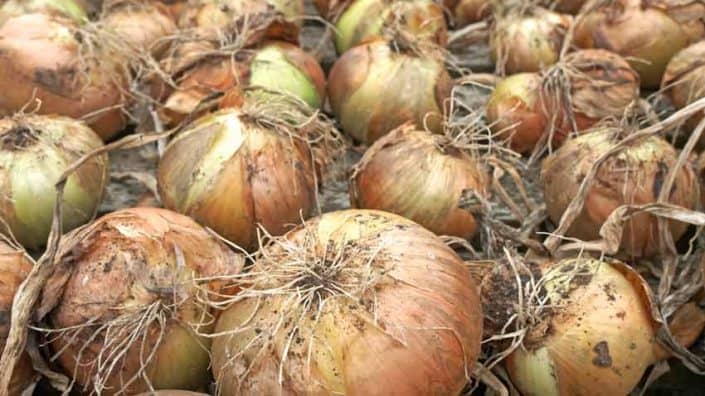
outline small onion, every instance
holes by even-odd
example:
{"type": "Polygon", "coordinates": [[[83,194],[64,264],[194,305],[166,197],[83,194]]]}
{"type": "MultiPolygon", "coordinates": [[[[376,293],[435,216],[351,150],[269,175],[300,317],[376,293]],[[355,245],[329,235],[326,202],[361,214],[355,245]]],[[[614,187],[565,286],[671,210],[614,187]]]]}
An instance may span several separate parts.
{"type": "MultiPolygon", "coordinates": [[[[68,118],[53,116],[27,116],[0,120],[0,192],[3,196],[0,205],[0,217],[9,227],[14,237],[26,248],[36,250],[45,244],[51,228],[56,197],[55,184],[66,169],[83,155],[103,146],[102,142],[98,136],[81,122],[68,118]]],[[[63,226],[66,231],[88,222],[95,214],[103,196],[108,176],[108,157],[104,154],[93,158],[78,168],[76,172],[68,178],[63,197],[63,226]]]]}
{"type": "Polygon", "coordinates": [[[66,20],[43,14],[28,14],[10,19],[0,28],[0,84],[4,93],[0,96],[0,113],[12,114],[26,108],[33,110],[40,114],[57,114],[78,118],[84,118],[88,125],[106,141],[126,126],[121,107],[124,101],[123,94],[127,89],[127,81],[120,72],[119,63],[114,54],[93,53],[79,41],[80,32],[66,20]]]}
{"type": "MultiPolygon", "coordinates": [[[[701,41],[686,48],[674,56],[666,68],[661,86],[662,90],[676,108],[680,109],[697,100],[705,97],[705,41],[701,41]]],[[[705,112],[701,112],[687,120],[687,125],[690,129],[694,129],[703,118],[705,112]]],[[[701,145],[705,144],[705,139],[701,138],[701,145]]]]}
{"type": "Polygon", "coordinates": [[[684,2],[677,0],[614,0],[598,2],[586,7],[589,11],[575,28],[574,42],[581,48],[602,48],[619,54],[630,60],[630,64],[640,74],[642,87],[649,88],[658,87],[667,64],[674,55],[689,44],[705,37],[705,4],[699,1],[684,2]]]}
{"type": "Polygon", "coordinates": [[[452,16],[453,25],[457,28],[479,22],[486,19],[492,15],[492,8],[490,0],[445,0],[444,3],[452,16]]]}
{"type": "Polygon", "coordinates": [[[217,336],[212,344],[213,372],[221,395],[324,394],[379,395],[458,395],[467,383],[479,353],[482,328],[482,314],[477,290],[468,270],[458,256],[437,237],[413,222],[386,212],[363,210],[349,210],[325,214],[263,247],[245,281],[248,287],[239,294],[237,301],[221,314],[216,327],[217,336]]]}
{"type": "Polygon", "coordinates": [[[468,239],[473,237],[477,230],[477,223],[469,212],[458,207],[461,195],[465,189],[471,189],[481,196],[486,197],[488,188],[488,178],[485,171],[477,161],[453,146],[451,141],[443,135],[434,135],[424,131],[419,131],[411,126],[402,126],[375,142],[367,151],[355,169],[350,182],[351,201],[354,207],[383,210],[401,215],[414,221],[439,235],[452,235],[468,239]]]}
{"type": "Polygon", "coordinates": [[[370,144],[397,127],[409,121],[414,121],[419,128],[425,126],[433,132],[441,132],[445,107],[451,93],[452,81],[445,68],[441,57],[433,53],[422,55],[414,52],[395,51],[393,43],[379,40],[352,48],[340,57],[334,65],[329,75],[328,88],[329,99],[333,111],[345,132],[363,143],[370,144]]]}
{"type": "Polygon", "coordinates": [[[565,36],[572,22],[571,16],[556,13],[542,8],[532,8],[527,14],[520,14],[510,13],[506,16],[497,19],[491,28],[489,44],[492,60],[498,65],[498,69],[508,74],[513,74],[523,72],[537,72],[557,62],[559,57],[565,36]]]}
{"type": "Polygon", "coordinates": [[[146,2],[135,0],[119,0],[111,2],[110,7],[104,11],[104,15],[101,20],[105,29],[119,38],[131,48],[140,51],[148,51],[158,57],[166,48],[166,42],[164,38],[175,33],[177,29],[176,23],[173,19],[167,6],[159,2],[146,2]]]}
{"type": "Polygon", "coordinates": [[[39,12],[62,16],[70,19],[77,23],[82,23],[88,20],[86,12],[80,3],[75,0],[9,0],[0,6],[0,26],[10,18],[26,14],[39,12]]]}
{"type": "Polygon", "coordinates": [[[118,211],[102,217],[94,223],[71,233],[62,240],[57,257],[60,262],[43,290],[38,316],[47,320],[52,330],[48,335],[59,364],[84,390],[97,394],[133,394],[155,389],[173,389],[196,390],[208,385],[209,340],[206,334],[212,332],[214,319],[203,301],[212,293],[218,293],[224,283],[217,278],[237,274],[244,264],[244,258],[232,252],[214,236],[187,217],[163,209],[149,208],[136,208],[118,211]]]}
{"type": "Polygon", "coordinates": [[[427,40],[444,47],[447,40],[447,29],[442,7],[438,4],[430,0],[407,0],[403,1],[391,0],[356,0],[351,3],[340,16],[336,24],[336,36],[335,43],[338,54],[342,54],[352,47],[379,38],[394,37],[398,34],[412,35],[415,40],[427,40]]]}
{"type": "MultiPolygon", "coordinates": [[[[641,205],[656,202],[665,179],[671,169],[677,165],[678,153],[668,142],[658,137],[651,137],[635,143],[609,158],[600,168],[591,186],[582,211],[569,229],[566,235],[588,241],[600,238],[599,231],[601,226],[615,209],[626,204],[641,205]]],[[[556,225],[576,194],[583,179],[597,158],[617,144],[618,140],[613,130],[602,128],[570,140],[542,162],[541,176],[548,215],[556,225]]],[[[622,250],[627,254],[635,257],[650,256],[658,252],[659,241],[656,217],[646,213],[639,213],[627,220],[621,244],[622,250]]],[[[699,198],[700,190],[695,172],[690,164],[685,164],[678,172],[668,202],[693,210],[699,198]]],[[[687,225],[677,221],[669,221],[669,229],[675,241],[685,232],[687,225]]]]}

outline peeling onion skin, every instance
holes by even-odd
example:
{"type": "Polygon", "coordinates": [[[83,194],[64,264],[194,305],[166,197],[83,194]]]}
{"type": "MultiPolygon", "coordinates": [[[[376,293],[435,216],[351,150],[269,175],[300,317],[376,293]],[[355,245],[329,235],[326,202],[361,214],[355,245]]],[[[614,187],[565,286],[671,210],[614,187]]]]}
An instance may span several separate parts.
{"type": "MultiPolygon", "coordinates": [[[[705,97],[705,40],[685,48],[672,58],[667,67],[662,81],[661,88],[665,94],[676,108],[680,109],[701,98],[705,97]]],[[[701,112],[687,120],[686,126],[693,131],[697,125],[703,118],[705,112],[701,112]]],[[[705,140],[701,136],[700,146],[705,145],[705,140]]]]}
{"type": "Polygon", "coordinates": [[[156,1],[148,2],[133,0],[116,1],[101,19],[103,26],[117,36],[121,38],[131,47],[139,51],[148,51],[158,59],[167,47],[167,42],[165,38],[176,33],[177,29],[176,22],[172,17],[166,5],[156,1]]]}
{"type": "Polygon", "coordinates": [[[31,13],[44,13],[66,17],[79,24],[89,20],[84,8],[80,3],[74,0],[9,0],[0,5],[0,25],[4,24],[9,18],[31,13]]]}
{"type": "MultiPolygon", "coordinates": [[[[81,157],[103,146],[99,137],[83,123],[66,117],[50,116],[26,116],[20,119],[0,119],[0,193],[4,197],[0,201],[0,216],[9,226],[14,237],[27,249],[37,250],[45,245],[51,228],[56,196],[55,184],[67,168],[81,157]]],[[[93,218],[103,197],[108,178],[108,156],[104,154],[90,159],[68,178],[64,193],[63,228],[68,231],[89,221],[93,218]]]]}
{"type": "MultiPolygon", "coordinates": [[[[282,243],[321,258],[343,244],[360,253],[343,258],[344,272],[326,276],[323,281],[344,283],[354,298],[325,298],[318,322],[300,305],[286,309],[287,293],[241,299],[222,314],[215,329],[221,332],[239,328],[245,321],[253,327],[244,331],[215,337],[212,348],[214,376],[223,395],[298,394],[412,395],[458,395],[467,382],[466,374],[472,371],[480,350],[482,316],[478,293],[467,269],[457,255],[433,234],[407,219],[386,212],[363,210],[348,210],[324,214],[285,236],[282,243]],[[287,327],[272,333],[271,349],[266,349],[257,362],[254,358],[261,345],[244,347],[260,333],[270,331],[279,317],[278,311],[290,315],[293,321],[301,317],[298,334],[304,341],[292,343],[282,368],[283,382],[278,381],[280,358],[287,342],[287,327]],[[355,271],[368,265],[376,280],[369,288],[357,289],[369,280],[355,271]],[[242,370],[252,361],[254,368],[240,381],[242,370]],[[374,296],[376,317],[370,312],[372,305],[366,305],[374,296]],[[312,338],[311,363],[307,364],[309,342],[312,338]],[[369,260],[367,253],[374,254],[374,259],[369,260]]],[[[252,267],[255,272],[262,268],[285,269],[293,258],[276,242],[263,248],[264,256],[273,260],[258,259],[252,267]]],[[[276,288],[282,281],[275,277],[255,284],[254,288],[276,288]]]]}
{"type": "Polygon", "coordinates": [[[350,194],[353,207],[382,210],[400,215],[416,222],[438,235],[451,235],[470,240],[476,233],[478,225],[471,213],[457,206],[464,190],[471,189],[481,196],[486,197],[488,193],[488,177],[485,170],[477,161],[461,151],[451,146],[451,142],[444,135],[434,135],[424,131],[419,131],[412,127],[401,127],[378,140],[370,147],[356,167],[350,181],[350,194]]]}
{"type": "Polygon", "coordinates": [[[66,20],[42,14],[29,14],[9,19],[0,29],[0,83],[4,88],[0,100],[0,113],[8,115],[26,108],[34,110],[39,114],[58,114],[76,118],[88,117],[85,121],[104,140],[109,140],[127,124],[121,108],[125,101],[123,94],[127,88],[125,79],[115,61],[96,53],[86,59],[87,69],[82,66],[79,58],[80,44],[74,35],[75,28],[66,20]]]}
{"type": "MultiPolygon", "coordinates": [[[[608,159],[600,168],[587,196],[583,210],[565,235],[587,241],[600,239],[599,230],[610,214],[620,206],[627,204],[641,205],[656,202],[662,185],[668,173],[677,164],[678,154],[668,142],[658,137],[652,137],[635,144],[608,159]],[[632,170],[627,175],[625,169],[632,170]]],[[[544,195],[550,220],[557,224],[570,203],[576,195],[583,178],[597,158],[616,144],[611,130],[599,129],[593,132],[568,140],[563,146],[543,161],[541,173],[544,195]]],[[[659,251],[657,218],[647,213],[639,213],[631,218],[625,226],[621,244],[621,252],[633,257],[651,257],[659,251]]],[[[695,172],[690,164],[686,164],[678,173],[668,203],[694,210],[701,193],[695,172]]],[[[675,241],[685,232],[688,225],[671,220],[669,227],[675,241]]]]}
{"type": "Polygon", "coordinates": [[[158,186],[161,199],[166,207],[191,216],[200,223],[211,228],[227,239],[245,249],[252,250],[258,248],[257,229],[258,223],[273,235],[281,235],[304,218],[308,217],[314,208],[316,196],[315,172],[310,152],[303,143],[275,131],[266,129],[246,120],[238,109],[232,108],[202,117],[174,139],[167,147],[158,169],[158,186]]]}
{"type": "Polygon", "coordinates": [[[574,41],[577,46],[583,48],[601,48],[609,50],[629,59],[632,66],[640,75],[642,88],[657,88],[669,60],[680,50],[688,45],[705,37],[705,4],[696,1],[683,3],[677,0],[614,0],[610,2],[591,2],[585,7],[597,6],[587,13],[575,29],[574,41]]]}
{"type": "Polygon", "coordinates": [[[433,54],[419,57],[413,54],[396,52],[389,47],[393,44],[380,40],[355,47],[344,53],[336,62],[330,72],[328,82],[328,95],[333,112],[340,123],[344,132],[365,144],[370,144],[397,127],[409,121],[415,122],[420,128],[425,124],[431,132],[441,133],[444,110],[452,89],[452,81],[444,66],[440,57],[433,54]]]}
{"type": "MultiPolygon", "coordinates": [[[[110,372],[104,388],[97,393],[114,394],[140,367],[141,347],[148,353],[155,353],[154,358],[147,362],[145,372],[154,389],[202,389],[209,381],[208,337],[195,335],[194,328],[206,335],[213,329],[213,319],[207,315],[208,308],[196,299],[199,288],[218,293],[224,282],[212,278],[238,274],[244,263],[243,257],[232,252],[213,235],[187,217],[164,209],[150,208],[132,208],[111,213],[84,228],[75,231],[63,239],[59,249],[60,264],[52,274],[43,291],[38,313],[40,318],[46,317],[51,327],[57,329],[87,324],[92,318],[100,325],[120,317],[140,314],[145,307],[158,302],[171,307],[164,311],[165,331],[162,341],[158,342],[159,323],[152,322],[144,333],[144,346],[141,339],[129,346],[124,359],[117,360],[115,369],[110,372]]],[[[72,334],[51,333],[51,347],[55,352],[67,347],[59,355],[58,361],[68,375],[74,373],[77,358],[85,365],[75,372],[78,385],[94,390],[95,366],[89,364],[105,346],[105,330],[94,340],[89,339],[95,327],[77,335],[75,343],[69,344],[72,334]],[[79,357],[80,346],[88,342],[88,346],[79,357]]],[[[126,395],[149,391],[148,385],[141,377],[125,390],[126,395]]],[[[115,333],[124,327],[112,326],[115,333]]]]}

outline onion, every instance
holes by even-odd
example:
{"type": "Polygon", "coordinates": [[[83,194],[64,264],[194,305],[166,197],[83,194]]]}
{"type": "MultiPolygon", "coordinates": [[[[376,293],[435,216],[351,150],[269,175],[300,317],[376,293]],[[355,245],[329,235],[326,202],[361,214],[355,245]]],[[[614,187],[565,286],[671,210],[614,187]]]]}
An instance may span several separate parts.
{"type": "MultiPolygon", "coordinates": [[[[0,192],[3,197],[0,204],[0,217],[9,227],[14,237],[26,248],[36,250],[46,243],[51,226],[56,198],[55,184],[66,169],[83,155],[103,146],[98,136],[81,122],[67,118],[54,116],[27,116],[0,120],[0,192]]],[[[70,230],[89,221],[95,214],[102,199],[108,176],[108,159],[106,154],[93,158],[78,168],[76,172],[68,178],[63,198],[64,205],[63,224],[65,230],[70,230]]]]}
{"type": "Polygon", "coordinates": [[[490,0],[446,0],[443,2],[452,15],[452,20],[455,27],[461,27],[482,21],[492,15],[492,8],[490,0]]]}
{"type": "Polygon", "coordinates": [[[385,212],[361,210],[348,210],[325,214],[266,246],[258,254],[251,271],[242,279],[246,285],[236,301],[219,318],[212,347],[213,371],[221,395],[299,394],[416,395],[436,394],[449,395],[459,394],[467,382],[480,350],[482,315],[477,290],[468,270],[458,256],[437,237],[409,220],[385,212]]]}
{"type": "Polygon", "coordinates": [[[177,29],[176,23],[173,19],[167,6],[159,2],[146,2],[135,0],[114,0],[106,9],[102,21],[105,28],[132,48],[139,51],[148,51],[158,57],[166,48],[166,37],[175,33],[177,29]]]}
{"type": "MultiPolygon", "coordinates": [[[[652,137],[635,143],[607,160],[600,168],[588,194],[582,211],[569,229],[566,235],[588,241],[598,239],[600,228],[610,214],[620,206],[627,204],[641,205],[656,202],[665,178],[677,162],[678,154],[669,143],[659,137],[652,137]]],[[[595,160],[619,142],[613,130],[603,128],[567,141],[563,146],[543,161],[541,175],[548,215],[556,225],[576,194],[579,187],[595,160]]],[[[647,213],[639,213],[627,220],[621,244],[622,251],[634,257],[651,256],[658,252],[659,243],[657,218],[647,213]]],[[[691,209],[695,208],[700,192],[695,172],[689,163],[679,170],[669,197],[669,203],[691,209]]],[[[682,236],[687,227],[685,223],[670,221],[669,228],[674,240],[682,236]]]]}
{"type": "MultiPolygon", "coordinates": [[[[675,55],[669,63],[665,71],[661,87],[666,96],[670,99],[671,103],[678,109],[682,108],[699,99],[705,97],[705,41],[701,41],[686,48],[675,55]]],[[[686,124],[692,131],[702,119],[705,112],[701,112],[696,115],[688,119],[686,124]]],[[[705,142],[705,140],[701,139],[701,147],[705,142]]]]}
{"type": "Polygon", "coordinates": [[[118,211],[105,216],[90,225],[71,233],[62,240],[57,259],[60,263],[44,288],[38,312],[39,318],[46,317],[51,327],[48,336],[59,364],[84,390],[96,394],[139,393],[151,389],[174,389],[195,390],[207,385],[209,360],[208,349],[210,341],[206,336],[213,328],[214,319],[204,304],[210,293],[218,293],[223,283],[219,278],[239,273],[244,262],[242,257],[233,253],[215,237],[190,219],[164,209],[137,208],[118,211]]]}
{"type": "Polygon", "coordinates": [[[415,40],[427,40],[444,47],[447,41],[447,29],[442,7],[438,4],[430,0],[408,0],[404,1],[386,0],[355,0],[342,13],[336,24],[336,38],[335,42],[337,51],[340,54],[357,45],[379,38],[392,38],[399,34],[407,35],[415,40]]]}
{"type": "Polygon", "coordinates": [[[9,18],[31,13],[43,12],[68,18],[77,23],[82,23],[89,20],[85,10],[77,0],[9,0],[4,2],[0,8],[0,25],[4,24],[9,18]]]}
{"type": "Polygon", "coordinates": [[[208,394],[188,391],[176,390],[159,390],[161,391],[148,392],[142,393],[136,396],[209,396],[208,394]]]}
{"type": "Polygon", "coordinates": [[[419,131],[411,126],[402,126],[375,142],[367,151],[355,169],[350,182],[351,201],[354,207],[383,210],[401,215],[414,221],[439,235],[452,235],[468,239],[472,238],[477,230],[477,223],[469,212],[458,207],[461,195],[465,189],[471,189],[483,197],[488,193],[488,178],[484,170],[476,160],[453,146],[451,141],[443,135],[433,135],[425,131],[419,131]]]}
{"type": "Polygon", "coordinates": [[[530,290],[523,290],[523,301],[517,291],[515,273],[506,267],[486,278],[482,286],[482,297],[488,323],[501,327],[507,322],[523,320],[528,324],[522,344],[505,359],[505,366],[513,383],[522,395],[594,395],[597,388],[604,395],[627,395],[637,386],[648,366],[656,362],[655,325],[651,318],[649,302],[645,294],[645,281],[625,265],[614,261],[601,261],[588,258],[569,258],[546,265],[533,271],[534,284],[530,281],[531,277],[526,271],[521,274],[522,285],[530,290]]]}
{"type": "Polygon", "coordinates": [[[559,57],[565,36],[572,22],[572,17],[560,14],[538,7],[533,7],[523,15],[511,12],[506,16],[497,19],[491,29],[489,42],[492,59],[498,66],[499,70],[509,74],[513,74],[521,72],[537,72],[557,62],[559,57]]]}
{"type": "Polygon", "coordinates": [[[630,60],[630,64],[640,74],[642,87],[649,88],[658,87],[667,64],[673,55],[691,43],[699,40],[705,36],[705,4],[698,1],[685,2],[677,0],[613,0],[609,1],[596,1],[576,27],[574,38],[576,45],[583,48],[603,48],[619,54],[630,60]]]}
{"type": "Polygon", "coordinates": [[[444,67],[442,58],[434,53],[428,54],[421,54],[411,51],[394,51],[394,43],[379,40],[352,48],[340,57],[334,65],[329,75],[328,88],[329,99],[333,111],[345,132],[361,142],[370,144],[392,130],[406,122],[413,121],[420,127],[424,126],[434,132],[442,132],[444,108],[450,96],[452,82],[444,67]]]}
{"type": "Polygon", "coordinates": [[[57,114],[78,118],[84,118],[88,125],[105,140],[113,136],[125,126],[122,107],[124,100],[123,95],[128,87],[114,54],[94,53],[77,39],[81,34],[65,20],[43,14],[28,14],[10,19],[0,28],[0,84],[4,93],[0,97],[0,113],[11,114],[24,109],[35,110],[40,114],[57,114]]]}
{"type": "Polygon", "coordinates": [[[587,0],[550,0],[545,2],[547,5],[552,4],[554,9],[558,12],[575,15],[576,16],[586,2],[587,4],[587,0]]]}

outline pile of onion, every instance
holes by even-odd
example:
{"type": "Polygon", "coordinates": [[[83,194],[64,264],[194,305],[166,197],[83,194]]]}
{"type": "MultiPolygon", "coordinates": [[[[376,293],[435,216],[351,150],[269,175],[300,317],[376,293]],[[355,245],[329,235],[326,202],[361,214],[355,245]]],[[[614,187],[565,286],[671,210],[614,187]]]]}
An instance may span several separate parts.
{"type": "Polygon", "coordinates": [[[75,0],[9,0],[4,2],[0,8],[0,26],[10,18],[31,13],[44,13],[66,17],[77,23],[82,23],[89,20],[85,10],[79,1],[75,0]]]}
{"type": "Polygon", "coordinates": [[[498,17],[491,28],[489,44],[492,58],[501,73],[512,74],[523,72],[536,72],[544,69],[558,61],[566,34],[572,22],[572,16],[560,14],[538,7],[532,7],[525,11],[519,12],[510,12],[504,16],[498,17]]]}
{"type": "Polygon", "coordinates": [[[416,40],[426,40],[444,47],[447,40],[447,29],[442,7],[434,1],[428,0],[408,0],[404,1],[390,0],[357,0],[350,3],[337,20],[335,27],[335,43],[337,51],[340,55],[354,46],[379,38],[394,37],[399,34],[404,34],[416,40]]]}
{"type": "MultiPolygon", "coordinates": [[[[52,222],[56,197],[55,184],[67,168],[84,155],[104,146],[99,137],[83,123],[69,118],[54,116],[19,116],[0,120],[0,192],[3,198],[0,202],[0,216],[13,235],[25,248],[35,250],[46,244],[52,222]]],[[[63,225],[65,230],[70,230],[91,220],[95,214],[102,199],[108,177],[108,157],[104,154],[92,158],[83,164],[68,178],[63,198],[63,225]]]]}
{"type": "Polygon", "coordinates": [[[575,44],[583,48],[602,48],[619,54],[630,60],[630,64],[640,74],[642,87],[649,88],[658,87],[667,64],[673,55],[688,45],[705,37],[705,4],[699,1],[659,0],[605,0],[593,2],[585,8],[589,10],[576,26],[574,37],[575,44]]]}
{"type": "MultiPolygon", "coordinates": [[[[705,41],[701,41],[686,48],[675,55],[669,63],[665,71],[661,85],[662,90],[678,110],[699,99],[705,97],[705,41]]],[[[699,121],[703,119],[704,111],[688,119],[686,124],[688,128],[694,129],[699,121]]],[[[701,146],[705,141],[703,139],[701,146]]]]}
{"type": "Polygon", "coordinates": [[[213,371],[221,395],[314,394],[381,394],[418,395],[434,394],[457,395],[466,385],[479,354],[482,329],[482,313],[477,289],[461,259],[435,235],[407,219],[381,211],[349,210],[324,214],[283,237],[276,239],[261,249],[250,272],[243,277],[243,289],[236,300],[219,318],[212,347],[213,371]]]}
{"type": "Polygon", "coordinates": [[[124,96],[128,88],[119,55],[110,50],[100,51],[100,44],[81,34],[80,29],[68,20],[46,14],[27,14],[9,19],[0,29],[0,84],[3,88],[3,93],[0,97],[0,113],[7,115],[26,109],[41,114],[56,114],[84,119],[91,128],[106,141],[124,127],[125,121],[123,114],[124,96]],[[91,40],[91,45],[87,45],[86,40],[91,40]]]}
{"type": "Polygon", "coordinates": [[[412,121],[420,128],[438,133],[442,131],[443,116],[452,88],[452,81],[445,68],[442,56],[436,52],[416,51],[393,41],[376,40],[350,49],[340,57],[334,65],[329,75],[328,90],[329,99],[333,112],[342,126],[343,131],[363,143],[370,144],[392,130],[407,122],[412,121]]]}
{"type": "MultiPolygon", "coordinates": [[[[650,137],[630,145],[603,163],[591,185],[582,210],[565,235],[587,241],[600,239],[599,230],[610,214],[621,205],[642,205],[656,202],[666,178],[678,161],[678,153],[668,142],[658,137],[650,137]]],[[[541,173],[545,201],[550,219],[556,224],[575,197],[580,185],[596,159],[615,146],[619,141],[621,132],[610,128],[599,128],[591,132],[569,140],[560,148],[543,161],[541,173]]],[[[634,257],[651,256],[659,251],[658,219],[649,213],[639,213],[627,220],[621,244],[621,252],[634,257]]],[[[693,210],[700,196],[700,188],[696,174],[690,163],[686,163],[677,172],[675,181],[667,202],[693,210]]],[[[674,241],[685,233],[687,225],[677,221],[669,221],[669,229],[674,241]]]]}
{"type": "Polygon", "coordinates": [[[367,151],[354,170],[350,183],[351,202],[354,207],[370,209],[376,209],[398,214],[414,221],[439,235],[452,235],[467,239],[472,238],[477,230],[477,223],[469,212],[458,207],[462,193],[469,188],[484,198],[488,194],[488,179],[486,172],[476,160],[453,145],[452,141],[443,135],[435,135],[425,131],[420,131],[411,126],[405,125],[391,132],[374,143],[367,151]]]}
{"type": "Polygon", "coordinates": [[[105,29],[128,45],[130,49],[142,52],[147,51],[158,57],[167,47],[167,37],[174,34],[177,29],[176,23],[166,5],[158,1],[126,0],[114,0],[104,6],[104,10],[101,21],[105,29]]]}
{"type": "Polygon", "coordinates": [[[137,208],[117,211],[67,235],[61,242],[57,259],[59,263],[43,290],[37,315],[48,322],[47,337],[58,364],[84,391],[97,394],[134,394],[154,389],[174,389],[197,390],[207,386],[209,379],[209,335],[213,328],[214,319],[207,303],[220,293],[225,279],[240,272],[244,262],[242,256],[233,253],[216,237],[187,217],[163,209],[137,208]]]}
{"type": "Polygon", "coordinates": [[[472,24],[487,19],[492,13],[492,8],[490,0],[444,0],[444,4],[452,16],[453,25],[457,28],[472,24]]]}

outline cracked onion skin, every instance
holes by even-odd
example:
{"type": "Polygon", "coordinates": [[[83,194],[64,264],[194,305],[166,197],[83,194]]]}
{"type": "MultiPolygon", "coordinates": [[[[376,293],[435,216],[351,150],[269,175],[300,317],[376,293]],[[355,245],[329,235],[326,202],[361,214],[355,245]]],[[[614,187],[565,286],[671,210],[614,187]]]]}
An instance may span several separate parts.
{"type": "Polygon", "coordinates": [[[230,241],[248,250],[253,250],[258,247],[257,232],[258,224],[275,236],[286,232],[292,225],[309,216],[314,207],[316,197],[315,172],[309,148],[301,142],[277,131],[260,126],[237,108],[229,108],[201,118],[192,124],[168,145],[159,165],[157,178],[160,196],[165,207],[190,216],[200,223],[211,228],[230,241]]]}
{"type": "Polygon", "coordinates": [[[431,131],[439,134],[442,130],[443,116],[452,88],[452,81],[445,68],[441,57],[434,52],[421,56],[408,52],[398,52],[392,49],[393,43],[382,40],[378,40],[352,48],[344,53],[336,62],[330,72],[328,80],[328,94],[332,109],[344,132],[363,143],[370,144],[394,129],[409,121],[413,121],[419,127],[425,126],[431,131]]]}
{"type": "Polygon", "coordinates": [[[437,237],[422,227],[404,218],[386,212],[365,210],[347,210],[323,214],[286,235],[278,242],[265,246],[252,271],[274,271],[282,276],[262,277],[251,284],[254,295],[234,303],[219,318],[215,331],[224,332],[248,326],[244,331],[219,335],[212,344],[213,372],[222,395],[296,394],[409,395],[456,395],[463,389],[479,355],[482,327],[482,314],[477,290],[468,270],[458,256],[437,237]],[[286,303],[299,287],[272,294],[266,292],[284,285],[291,277],[302,277],[300,285],[304,287],[315,280],[307,270],[296,269],[296,262],[305,256],[305,266],[320,274],[321,284],[340,285],[348,294],[321,294],[314,299],[312,307],[321,307],[320,315],[300,304],[286,303]],[[300,317],[298,339],[292,342],[282,368],[283,382],[279,382],[279,366],[292,326],[300,317]],[[280,317],[285,324],[278,332],[273,329],[280,317]],[[313,340],[311,347],[311,364],[307,363],[309,340],[313,340]],[[252,362],[254,367],[245,377],[239,377],[252,362]],[[257,334],[272,334],[258,339],[272,341],[257,342],[257,334]],[[320,260],[324,266],[317,268],[311,260],[320,260]],[[333,265],[340,271],[325,271],[333,265]],[[266,347],[258,358],[255,352],[266,347]]]}
{"type": "MultiPolygon", "coordinates": [[[[642,205],[656,202],[667,174],[677,164],[678,152],[666,141],[655,136],[635,143],[608,159],[600,168],[586,198],[584,208],[565,235],[587,241],[600,239],[599,230],[610,214],[619,207],[626,204],[642,205]]],[[[542,162],[541,177],[548,215],[556,225],[576,194],[582,181],[596,159],[619,142],[611,129],[599,129],[571,139],[542,162]]],[[[657,218],[647,213],[639,213],[629,219],[626,224],[620,247],[621,252],[633,257],[651,256],[657,253],[659,244],[657,218]]],[[[694,209],[701,193],[695,172],[690,164],[686,164],[678,172],[667,202],[690,209],[694,209]]],[[[675,241],[685,232],[687,225],[677,221],[669,221],[669,229],[675,241]]]]}
{"type": "Polygon", "coordinates": [[[463,190],[471,189],[484,198],[488,193],[488,178],[482,166],[473,158],[453,146],[451,141],[443,135],[435,135],[425,131],[420,131],[411,126],[403,126],[378,140],[369,148],[354,170],[350,183],[350,196],[353,207],[381,210],[397,214],[412,220],[438,235],[449,235],[470,239],[476,234],[478,225],[472,214],[458,207],[463,190]]]}
{"type": "Polygon", "coordinates": [[[7,115],[16,113],[22,109],[36,109],[36,114],[58,114],[84,120],[104,140],[110,139],[125,126],[126,122],[121,108],[125,101],[123,94],[127,89],[127,82],[122,73],[115,54],[90,53],[80,56],[82,44],[77,38],[76,29],[68,20],[44,14],[27,14],[9,19],[0,29],[0,84],[3,88],[3,93],[0,97],[0,113],[7,115]]]}
{"type": "Polygon", "coordinates": [[[602,48],[616,53],[630,60],[630,64],[640,75],[642,88],[657,88],[669,60],[679,51],[688,45],[705,37],[705,4],[697,1],[684,2],[676,0],[615,0],[607,2],[591,2],[585,9],[595,6],[575,27],[574,43],[580,48],[602,48]]]}
{"type": "MultiPolygon", "coordinates": [[[[14,237],[27,249],[36,250],[45,245],[51,228],[56,197],[55,185],[65,170],[82,156],[102,147],[103,143],[97,135],[83,123],[66,117],[50,116],[25,116],[12,119],[0,119],[0,193],[4,197],[0,202],[0,216],[8,225],[14,237]]],[[[81,166],[68,178],[63,197],[63,228],[68,231],[89,221],[93,218],[103,197],[108,178],[108,158],[105,153],[89,160],[81,166]]]]}
{"type": "MultiPolygon", "coordinates": [[[[124,394],[134,394],[150,390],[143,377],[127,386],[126,381],[138,372],[141,357],[146,365],[144,372],[154,389],[196,390],[208,385],[209,350],[210,338],[195,333],[210,334],[214,320],[202,299],[210,297],[204,292],[219,293],[225,283],[217,278],[239,273],[244,263],[243,257],[231,251],[213,235],[188,217],[164,209],[150,208],[130,208],[111,213],[83,228],[74,231],[62,239],[57,257],[60,261],[43,290],[37,316],[48,321],[50,328],[57,330],[73,326],[90,325],[74,338],[72,333],[50,333],[51,347],[58,354],[58,363],[69,376],[74,375],[78,385],[99,394],[114,394],[125,385],[124,394]],[[94,364],[100,352],[107,356],[118,353],[119,349],[106,346],[105,341],[109,335],[105,329],[97,331],[95,327],[135,317],[142,319],[143,309],[156,304],[163,320],[164,336],[159,342],[160,323],[144,318],[148,323],[137,336],[137,341],[127,345],[124,358],[105,358],[102,363],[115,363],[115,369],[98,373],[94,364]],[[95,377],[99,374],[105,381],[102,388],[96,389],[95,377]],[[77,359],[82,366],[76,367],[77,359]]],[[[110,327],[113,337],[126,329],[126,325],[118,323],[110,327]]],[[[113,341],[125,340],[118,336],[113,341]]]]}
{"type": "MultiPolygon", "coordinates": [[[[676,109],[680,109],[705,96],[705,40],[685,48],[672,58],[667,67],[661,84],[661,88],[664,93],[670,100],[676,109]]],[[[697,125],[703,118],[705,112],[701,112],[689,118],[686,125],[690,130],[694,130],[697,125]]],[[[701,148],[705,143],[705,139],[701,138],[700,144],[701,148]]]]}

